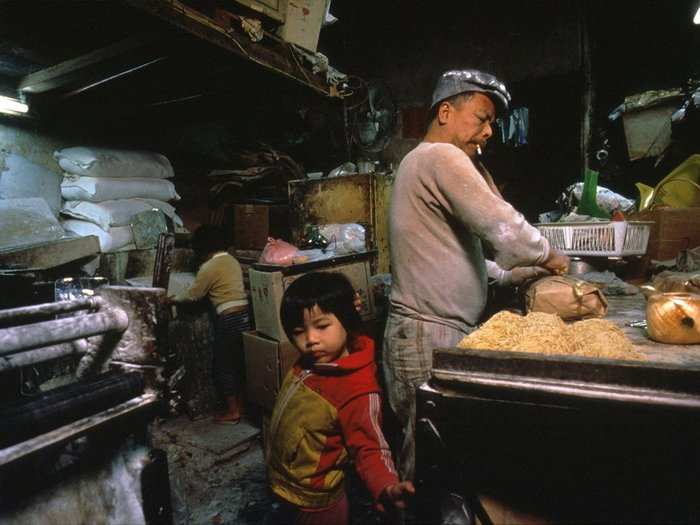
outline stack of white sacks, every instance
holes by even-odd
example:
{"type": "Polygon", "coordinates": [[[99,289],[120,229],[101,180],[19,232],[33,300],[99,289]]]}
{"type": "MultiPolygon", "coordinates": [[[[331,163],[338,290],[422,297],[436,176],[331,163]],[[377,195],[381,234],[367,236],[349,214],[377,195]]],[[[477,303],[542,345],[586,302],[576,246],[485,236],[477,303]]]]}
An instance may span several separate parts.
{"type": "Polygon", "coordinates": [[[182,229],[183,225],[174,208],[168,201],[176,201],[180,199],[172,182],[166,180],[174,175],[171,164],[165,156],[156,153],[86,147],[74,147],[55,151],[54,156],[64,173],[60,194],[65,201],[61,210],[63,228],[80,236],[93,235],[98,236],[102,252],[122,251],[135,248],[133,233],[129,225],[134,215],[148,210],[157,209],[173,220],[176,229],[182,229]]]}

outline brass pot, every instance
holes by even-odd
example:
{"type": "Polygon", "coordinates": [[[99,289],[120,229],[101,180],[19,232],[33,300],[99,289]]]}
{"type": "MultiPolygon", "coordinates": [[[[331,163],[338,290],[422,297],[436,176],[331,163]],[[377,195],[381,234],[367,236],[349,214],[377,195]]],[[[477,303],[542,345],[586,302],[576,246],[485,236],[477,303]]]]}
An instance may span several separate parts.
{"type": "Polygon", "coordinates": [[[700,344],[700,294],[680,292],[653,293],[648,297],[646,310],[647,324],[647,330],[650,337],[658,342],[674,344],[700,344]]]}

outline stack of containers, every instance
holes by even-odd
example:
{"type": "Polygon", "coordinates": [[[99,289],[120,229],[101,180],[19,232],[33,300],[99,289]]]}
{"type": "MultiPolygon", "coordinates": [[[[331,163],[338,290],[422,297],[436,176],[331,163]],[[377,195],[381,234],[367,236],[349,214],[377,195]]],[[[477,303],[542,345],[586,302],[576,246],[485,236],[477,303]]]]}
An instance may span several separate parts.
{"type": "Polygon", "coordinates": [[[163,155],[149,152],[88,147],[74,147],[55,151],[54,156],[65,174],[61,185],[61,194],[64,201],[60,214],[68,218],[62,221],[63,229],[81,236],[96,235],[99,239],[102,253],[135,248],[133,232],[129,224],[135,215],[148,210],[158,209],[173,220],[176,229],[183,227],[182,220],[176,215],[174,207],[167,202],[180,200],[172,182],[166,180],[174,175],[172,167],[168,159],[163,155]]]}

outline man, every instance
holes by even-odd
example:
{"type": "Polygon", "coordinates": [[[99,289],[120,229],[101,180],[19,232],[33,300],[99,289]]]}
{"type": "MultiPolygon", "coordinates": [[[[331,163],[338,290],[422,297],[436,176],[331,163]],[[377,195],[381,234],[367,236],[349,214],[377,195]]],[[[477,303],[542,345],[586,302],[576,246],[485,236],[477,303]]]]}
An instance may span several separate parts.
{"type": "Polygon", "coordinates": [[[400,479],[414,479],[415,387],[429,379],[432,362],[432,349],[439,347],[452,347],[475,328],[485,308],[487,287],[487,269],[481,241],[489,243],[495,255],[495,263],[490,272],[528,265],[539,266],[551,272],[564,272],[568,266],[568,257],[550,248],[546,239],[501,197],[487,172],[483,174],[475,166],[478,156],[492,134],[497,109],[507,110],[510,96],[504,85],[492,75],[474,70],[447,71],[441,76],[433,93],[430,122],[423,142],[405,156],[399,167],[392,194],[390,217],[391,264],[393,277],[389,315],[384,337],[383,360],[389,404],[403,428],[403,441],[399,454],[400,479]]]}

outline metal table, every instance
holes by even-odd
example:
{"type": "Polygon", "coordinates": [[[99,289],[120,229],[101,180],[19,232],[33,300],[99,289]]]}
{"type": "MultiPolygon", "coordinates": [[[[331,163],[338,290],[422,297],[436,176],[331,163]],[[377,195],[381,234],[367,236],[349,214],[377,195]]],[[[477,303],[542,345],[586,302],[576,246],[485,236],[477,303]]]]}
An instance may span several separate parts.
{"type": "Polygon", "coordinates": [[[644,320],[644,299],[640,296],[610,298],[608,319],[619,325],[645,357],[644,361],[625,361],[493,351],[435,349],[432,379],[417,390],[416,480],[425,503],[419,503],[422,522],[440,522],[434,502],[451,501],[446,494],[460,494],[480,516],[482,523],[508,521],[505,516],[517,516],[514,521],[561,522],[687,522],[700,520],[700,499],[696,495],[700,472],[700,345],[684,346],[659,344],[647,339],[644,329],[627,326],[630,321],[644,320]],[[481,503],[488,497],[504,503],[516,514],[490,514],[481,503]]]}

